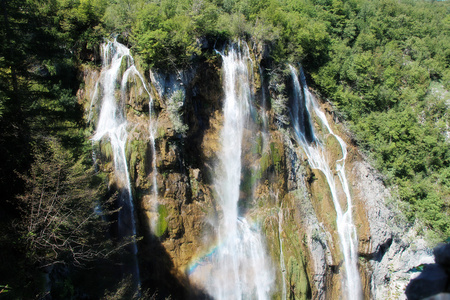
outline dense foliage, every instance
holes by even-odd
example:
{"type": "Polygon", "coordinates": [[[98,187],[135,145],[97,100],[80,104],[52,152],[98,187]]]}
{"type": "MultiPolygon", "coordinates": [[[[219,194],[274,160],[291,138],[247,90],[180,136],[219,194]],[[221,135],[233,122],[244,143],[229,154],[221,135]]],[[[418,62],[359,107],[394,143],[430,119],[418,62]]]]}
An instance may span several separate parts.
{"type": "MultiPolygon", "coordinates": [[[[1,163],[0,168],[0,186],[3,194],[0,200],[0,224],[2,231],[0,238],[0,285],[0,297],[23,299],[44,298],[48,292],[55,299],[69,299],[75,296],[75,280],[78,287],[84,286],[86,293],[90,288],[83,276],[94,269],[98,270],[118,248],[106,234],[105,226],[109,225],[93,208],[106,202],[101,200],[106,191],[104,184],[93,170],[82,118],[82,112],[75,95],[79,87],[77,72],[80,61],[93,45],[89,43],[95,38],[94,11],[89,1],[29,1],[1,0],[0,53],[0,146],[1,163]]],[[[106,206],[104,212],[110,211],[106,206]]]]}
{"type": "Polygon", "coordinates": [[[449,207],[450,203],[449,177],[450,171],[449,109],[450,64],[450,6],[446,3],[382,1],[360,3],[351,10],[341,7],[345,25],[333,40],[329,52],[329,60],[322,66],[313,72],[313,77],[319,89],[337,105],[345,119],[349,120],[358,142],[368,150],[376,165],[384,174],[387,182],[398,187],[399,196],[406,203],[402,208],[411,221],[417,217],[425,222],[426,226],[442,233],[446,236],[450,235],[449,207]]]}
{"type": "MultiPolygon", "coordinates": [[[[398,188],[398,193],[404,204],[402,208],[410,220],[420,219],[441,238],[450,237],[450,136],[449,132],[450,44],[450,3],[407,0],[266,0],[5,0],[1,0],[0,55],[0,153],[1,157],[0,180],[2,195],[0,202],[0,224],[4,230],[0,246],[0,257],[9,257],[11,263],[0,266],[0,284],[13,283],[9,293],[18,292],[17,285],[25,287],[17,297],[29,297],[39,288],[32,276],[45,265],[61,262],[68,267],[78,263],[66,248],[56,252],[37,247],[40,228],[26,228],[34,216],[30,211],[37,201],[35,187],[47,175],[53,180],[56,173],[45,173],[46,166],[68,169],[63,178],[73,189],[56,191],[64,203],[58,213],[64,216],[75,200],[85,199],[83,210],[75,210],[76,218],[68,220],[65,228],[53,228],[61,237],[81,220],[92,218],[84,214],[97,203],[99,196],[76,187],[89,184],[81,174],[90,170],[81,110],[74,97],[80,83],[76,76],[80,64],[97,62],[99,45],[105,39],[115,35],[130,46],[145,68],[184,68],[197,61],[211,61],[216,59],[215,49],[230,40],[243,39],[249,42],[267,69],[283,66],[288,62],[302,64],[319,94],[333,102],[354,133],[355,141],[362,146],[384,176],[387,183],[398,188]],[[8,276],[13,265],[17,269],[16,276],[8,276]]],[[[91,238],[95,231],[89,226],[100,220],[94,219],[78,233],[74,243],[89,241],[92,251],[103,252],[91,238]]]]}

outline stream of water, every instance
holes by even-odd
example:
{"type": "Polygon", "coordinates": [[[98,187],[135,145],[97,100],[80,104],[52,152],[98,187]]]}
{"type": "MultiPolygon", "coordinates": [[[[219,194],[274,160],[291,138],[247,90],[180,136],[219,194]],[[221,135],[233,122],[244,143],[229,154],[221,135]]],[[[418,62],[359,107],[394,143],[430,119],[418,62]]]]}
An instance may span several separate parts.
{"type": "Polygon", "coordinates": [[[294,129],[298,142],[303,149],[308,159],[308,161],[312,169],[320,170],[326,178],[331,194],[336,213],[336,223],[345,270],[344,271],[345,276],[343,281],[344,291],[348,300],[353,300],[362,299],[362,290],[360,277],[357,264],[358,260],[357,251],[357,238],[356,229],[353,223],[352,216],[352,201],[345,172],[345,162],[347,155],[347,148],[345,142],[337,135],[332,130],[323,111],[319,107],[315,99],[308,89],[302,69],[299,75],[295,68],[290,65],[291,75],[293,80],[294,90],[294,100],[292,105],[291,114],[294,129]],[[342,157],[330,163],[327,158],[328,150],[326,146],[326,141],[322,141],[319,137],[314,134],[313,125],[311,119],[312,116],[316,116],[322,125],[323,134],[332,136],[338,141],[341,151],[342,157]],[[346,210],[342,207],[338,195],[335,177],[336,172],[345,195],[346,210]]]}
{"type": "Polygon", "coordinates": [[[215,228],[217,235],[217,245],[211,253],[199,263],[191,275],[199,280],[209,295],[218,300],[261,299],[270,299],[274,276],[272,266],[263,241],[263,237],[258,227],[250,224],[245,217],[239,214],[239,209],[241,174],[242,165],[241,161],[243,133],[249,118],[252,95],[249,71],[252,67],[247,46],[238,44],[228,49],[227,53],[220,53],[223,60],[223,84],[225,95],[223,108],[224,118],[224,124],[220,133],[221,147],[218,156],[218,163],[215,169],[215,187],[217,195],[216,201],[220,209],[219,219],[215,228]]]}
{"type": "MultiPolygon", "coordinates": [[[[132,242],[130,243],[129,250],[133,256],[130,263],[124,265],[124,272],[129,273],[133,276],[133,280],[139,287],[140,283],[140,272],[137,259],[138,251],[137,245],[135,240],[136,234],[136,228],[135,211],[125,150],[128,136],[126,112],[125,111],[125,102],[127,90],[127,82],[132,78],[138,78],[141,82],[146,92],[150,98],[150,108],[152,105],[152,99],[142,76],[137,70],[129,50],[126,46],[115,41],[111,41],[102,46],[102,52],[103,66],[99,81],[96,84],[94,96],[96,97],[101,92],[101,106],[96,131],[92,139],[94,141],[106,140],[110,142],[114,163],[115,175],[120,194],[119,197],[119,206],[121,206],[118,215],[118,233],[121,238],[131,238],[132,242]]],[[[154,139],[151,139],[154,154],[154,139]]]]}

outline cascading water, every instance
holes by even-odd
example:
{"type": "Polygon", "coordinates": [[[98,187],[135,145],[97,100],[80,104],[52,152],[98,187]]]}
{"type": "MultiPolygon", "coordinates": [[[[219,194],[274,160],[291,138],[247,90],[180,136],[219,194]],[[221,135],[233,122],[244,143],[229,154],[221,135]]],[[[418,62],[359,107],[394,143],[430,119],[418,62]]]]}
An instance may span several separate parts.
{"type": "Polygon", "coordinates": [[[243,216],[239,216],[239,210],[238,203],[240,194],[242,142],[245,123],[249,120],[251,92],[248,70],[250,62],[247,46],[245,44],[242,50],[237,46],[230,48],[227,54],[222,54],[225,98],[224,103],[224,126],[221,132],[221,149],[215,177],[215,186],[218,198],[217,202],[220,206],[222,214],[216,229],[218,245],[208,258],[203,260],[202,265],[191,275],[195,277],[203,276],[195,273],[204,271],[205,275],[201,280],[207,293],[215,299],[269,299],[274,276],[269,259],[266,253],[261,233],[255,228],[251,226],[243,216]]]}
{"type": "Polygon", "coordinates": [[[260,114],[262,121],[262,129],[261,133],[263,140],[263,145],[265,149],[269,146],[269,142],[270,136],[268,128],[268,121],[267,110],[268,112],[267,104],[267,100],[265,87],[264,76],[263,70],[259,67],[260,78],[261,82],[261,110],[260,114]]]}
{"type": "Polygon", "coordinates": [[[337,216],[336,220],[337,230],[340,242],[341,250],[343,256],[345,269],[344,287],[348,300],[362,299],[362,287],[357,265],[358,258],[357,253],[357,238],[356,229],[352,220],[352,203],[346,176],[345,173],[345,162],[347,154],[347,150],[345,142],[333,132],[327,120],[325,115],[320,109],[316,101],[308,89],[303,71],[300,72],[301,85],[298,79],[297,71],[294,67],[290,66],[291,74],[293,81],[294,89],[293,102],[291,112],[291,116],[296,137],[299,143],[302,147],[307,157],[311,168],[319,170],[324,174],[328,184],[337,216]],[[314,135],[313,127],[310,120],[313,112],[328,132],[328,134],[334,137],[339,143],[342,154],[342,158],[335,161],[335,166],[332,170],[332,166],[327,160],[327,150],[324,144],[318,137],[314,135]],[[343,211],[338,197],[337,188],[337,184],[335,180],[335,171],[337,173],[340,183],[345,195],[347,210],[343,211]]]}
{"type": "Polygon", "coordinates": [[[153,100],[154,99],[150,98],[151,99],[149,107],[149,134],[150,142],[152,153],[152,164],[153,168],[152,177],[152,194],[155,202],[157,202],[158,191],[157,186],[157,175],[156,160],[156,156],[155,137],[157,128],[155,119],[153,117],[153,100]]]}
{"type": "MultiPolygon", "coordinates": [[[[155,138],[157,126],[153,114],[153,99],[146,85],[143,76],[139,72],[134,65],[130,65],[124,73],[122,77],[121,88],[122,98],[124,98],[127,91],[127,83],[129,79],[129,76],[137,76],[140,80],[145,90],[149,97],[149,136],[150,144],[152,152],[152,164],[153,168],[152,173],[152,194],[154,203],[157,203],[157,178],[156,159],[156,155],[155,138]]],[[[152,226],[153,228],[156,226],[152,226]]]]}
{"type": "Polygon", "coordinates": [[[133,242],[130,245],[130,251],[132,255],[132,261],[126,268],[125,273],[130,273],[133,277],[135,283],[140,286],[140,273],[137,259],[138,249],[135,241],[136,231],[136,223],[134,215],[134,206],[128,169],[125,150],[128,135],[126,114],[124,110],[126,86],[129,77],[133,75],[138,77],[141,81],[146,91],[150,96],[141,75],[136,69],[128,48],[114,40],[103,45],[102,49],[103,61],[103,67],[99,82],[101,89],[102,100],[98,122],[96,128],[96,132],[92,139],[94,141],[99,141],[103,139],[108,139],[111,145],[114,162],[115,174],[120,191],[119,203],[121,207],[118,217],[118,226],[119,236],[123,238],[132,238],[133,242]],[[120,94],[118,87],[120,83],[120,94]]]}

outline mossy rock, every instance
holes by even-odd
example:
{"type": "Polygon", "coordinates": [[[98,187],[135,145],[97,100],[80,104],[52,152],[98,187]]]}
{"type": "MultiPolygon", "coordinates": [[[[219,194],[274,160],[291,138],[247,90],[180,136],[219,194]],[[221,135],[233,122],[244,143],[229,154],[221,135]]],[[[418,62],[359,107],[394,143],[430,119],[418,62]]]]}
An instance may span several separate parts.
{"type": "Polygon", "coordinates": [[[158,217],[157,222],[154,233],[157,237],[159,237],[163,236],[166,231],[168,227],[168,223],[167,219],[168,215],[168,211],[166,207],[163,205],[159,205],[158,208],[158,217]]]}
{"type": "Polygon", "coordinates": [[[290,255],[286,269],[286,275],[288,283],[288,299],[310,299],[311,295],[310,294],[309,282],[303,261],[299,261],[294,257],[290,255]]]}
{"type": "Polygon", "coordinates": [[[100,149],[101,153],[107,160],[111,160],[112,159],[114,155],[113,156],[113,151],[111,143],[108,141],[109,142],[105,142],[101,141],[100,144],[100,149]]]}
{"type": "Polygon", "coordinates": [[[148,142],[141,140],[133,140],[127,144],[126,151],[126,156],[129,163],[128,163],[130,170],[130,179],[134,182],[136,186],[140,186],[142,188],[148,188],[146,169],[145,163],[147,159],[147,154],[148,142]]]}
{"type": "Polygon", "coordinates": [[[334,162],[343,158],[341,146],[339,142],[335,136],[331,134],[329,134],[326,139],[326,147],[327,151],[328,161],[333,162],[334,162]]]}

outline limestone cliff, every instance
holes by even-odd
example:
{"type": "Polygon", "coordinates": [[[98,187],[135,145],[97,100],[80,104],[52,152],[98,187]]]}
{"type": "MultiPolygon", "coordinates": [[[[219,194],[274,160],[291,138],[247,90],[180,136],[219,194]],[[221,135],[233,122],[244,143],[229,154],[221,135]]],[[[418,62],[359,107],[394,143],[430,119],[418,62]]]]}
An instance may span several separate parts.
{"type": "MultiPolygon", "coordinates": [[[[143,239],[138,242],[138,259],[140,267],[142,286],[178,298],[207,298],[201,284],[189,278],[190,272],[214,246],[214,223],[221,213],[216,201],[214,181],[214,169],[220,149],[219,133],[223,125],[223,87],[220,58],[218,54],[213,60],[199,63],[187,70],[175,70],[171,72],[143,71],[144,83],[136,79],[128,81],[123,105],[128,123],[126,154],[134,198],[137,233],[143,239]],[[151,121],[156,134],[151,141],[151,121]]],[[[343,299],[343,258],[336,226],[336,213],[326,180],[321,172],[310,167],[306,155],[296,143],[289,121],[291,84],[289,76],[282,72],[283,66],[276,66],[269,72],[259,67],[261,54],[251,52],[254,62],[251,87],[253,97],[250,117],[245,126],[242,149],[242,168],[239,203],[240,213],[250,219],[263,233],[267,250],[271,257],[275,284],[271,291],[272,299],[343,299]]],[[[393,197],[376,172],[366,161],[347,134],[346,128],[334,115],[333,106],[318,101],[334,132],[349,145],[345,168],[353,201],[351,209],[358,237],[358,265],[364,299],[401,298],[409,276],[406,272],[413,267],[412,256],[427,260],[428,249],[422,245],[414,251],[403,235],[404,224],[396,219],[397,213],[385,203],[393,197]],[[411,257],[407,262],[404,253],[411,257]]],[[[86,68],[84,72],[85,89],[79,91],[79,99],[86,109],[86,118],[94,129],[100,106],[96,89],[100,69],[86,68]]],[[[111,152],[106,142],[94,148],[97,166],[109,175],[110,189],[121,189],[114,179],[111,152]]],[[[342,156],[334,138],[327,136],[328,160],[339,160],[342,156]]],[[[321,128],[315,120],[315,130],[321,134],[321,128]]],[[[337,193],[342,196],[345,191],[338,189],[337,193]]]]}

